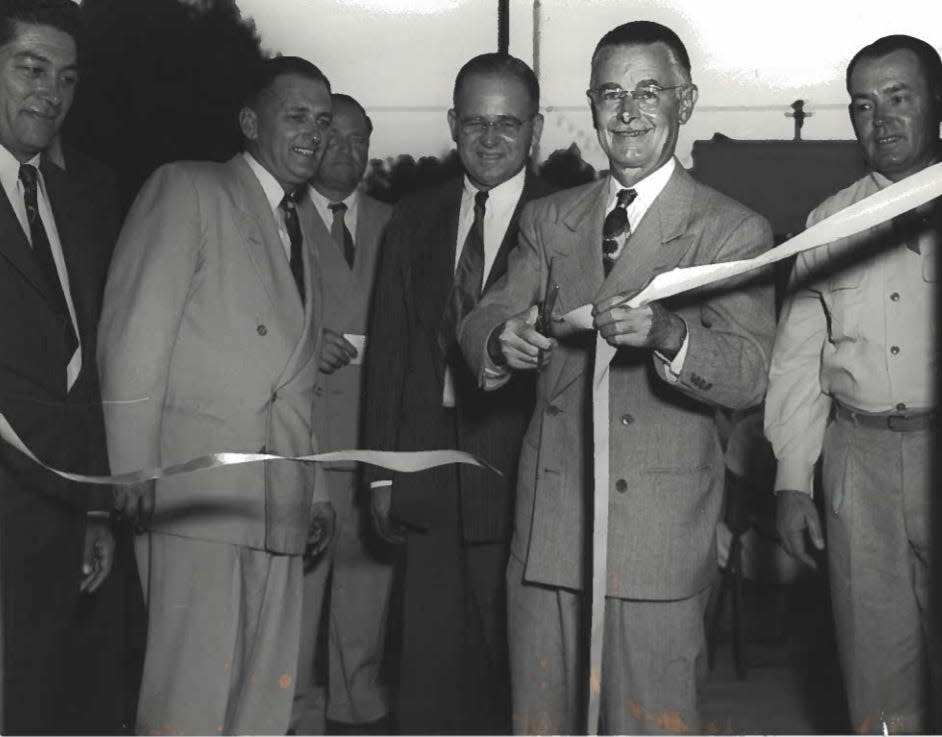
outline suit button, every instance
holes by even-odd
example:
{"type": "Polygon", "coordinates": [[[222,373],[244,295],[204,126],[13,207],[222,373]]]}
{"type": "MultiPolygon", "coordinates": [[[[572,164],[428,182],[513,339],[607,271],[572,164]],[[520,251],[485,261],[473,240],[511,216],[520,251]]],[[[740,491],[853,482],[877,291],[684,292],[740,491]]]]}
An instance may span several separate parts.
{"type": "Polygon", "coordinates": [[[900,300],[900,296],[898,292],[894,292],[890,294],[890,299],[895,302],[899,301],[900,300]]]}
{"type": "Polygon", "coordinates": [[[618,479],[615,484],[615,488],[617,492],[621,493],[625,493],[628,489],[628,485],[625,479],[618,479]]]}
{"type": "Polygon", "coordinates": [[[906,410],[906,404],[904,403],[898,403],[896,406],[896,410],[900,412],[902,412],[906,410]]]}
{"type": "Polygon", "coordinates": [[[630,414],[625,414],[620,418],[621,424],[626,426],[631,425],[634,421],[634,417],[630,414]]]}
{"type": "Polygon", "coordinates": [[[546,410],[546,413],[552,416],[559,415],[562,411],[558,406],[554,405],[549,405],[546,410]]]}
{"type": "Polygon", "coordinates": [[[265,325],[261,324],[257,326],[257,331],[258,335],[263,336],[267,335],[267,328],[265,325]]]}
{"type": "Polygon", "coordinates": [[[899,354],[900,350],[901,349],[897,346],[892,346],[890,349],[891,354],[895,356],[899,354]]]}

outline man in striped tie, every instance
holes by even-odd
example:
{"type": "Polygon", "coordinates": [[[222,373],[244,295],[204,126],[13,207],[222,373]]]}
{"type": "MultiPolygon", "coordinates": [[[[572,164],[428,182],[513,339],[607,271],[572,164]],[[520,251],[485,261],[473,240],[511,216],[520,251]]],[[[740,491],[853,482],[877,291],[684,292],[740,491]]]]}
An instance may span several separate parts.
{"type": "Polygon", "coordinates": [[[461,347],[482,387],[495,388],[519,373],[538,371],[536,407],[519,462],[515,529],[507,575],[514,727],[520,733],[571,733],[585,730],[583,709],[590,687],[601,698],[601,728],[612,733],[698,732],[697,678],[704,649],[702,606],[716,566],[714,533],[722,501],[724,466],[714,421],[715,407],[747,407],[762,401],[774,324],[771,288],[764,282],[733,283],[632,310],[622,303],[658,273],[672,268],[751,257],[771,245],[771,228],[762,217],[692,179],[674,158],[679,129],[692,115],[698,95],[685,46],[673,31],[654,22],[636,21],[617,27],[601,38],[593,54],[588,95],[599,142],[609,161],[609,176],[533,203],[521,214],[520,243],[511,255],[506,280],[480,302],[458,331],[461,347]],[[593,490],[592,380],[596,331],[618,350],[610,368],[608,435],[610,489],[593,490]],[[604,610],[592,614],[604,623],[601,669],[589,684],[584,648],[584,597],[593,582],[586,570],[593,549],[607,531],[608,569],[591,572],[606,579],[604,610]],[[595,330],[556,334],[557,317],[586,304],[592,306],[595,330]],[[555,292],[556,311],[535,325],[539,302],[555,292]],[[609,525],[601,530],[592,521],[604,512],[590,507],[592,495],[608,507],[609,525]]]}

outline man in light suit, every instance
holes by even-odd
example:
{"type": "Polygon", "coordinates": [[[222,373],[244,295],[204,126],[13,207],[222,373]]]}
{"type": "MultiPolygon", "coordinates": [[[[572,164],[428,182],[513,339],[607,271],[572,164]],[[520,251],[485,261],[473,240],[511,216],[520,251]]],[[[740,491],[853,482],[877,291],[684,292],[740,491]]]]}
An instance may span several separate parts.
{"type": "Polygon", "coordinates": [[[745,407],[761,402],[774,326],[772,289],[756,282],[728,284],[632,310],[620,304],[658,273],[676,267],[753,257],[772,243],[766,220],[691,178],[673,158],[680,125],[688,121],[697,99],[686,49],[670,28],[641,20],[614,28],[598,42],[592,61],[590,98],[598,139],[610,162],[609,177],[531,203],[521,215],[520,242],[510,257],[507,275],[464,322],[458,338],[475,375],[484,386],[496,387],[518,372],[538,371],[536,408],[525,437],[519,465],[516,520],[507,574],[514,726],[517,732],[573,733],[583,728],[579,717],[588,676],[582,647],[586,554],[591,543],[592,449],[591,383],[595,333],[590,330],[556,340],[536,332],[533,309],[553,283],[559,285],[555,316],[592,304],[595,329],[618,350],[611,369],[608,574],[601,701],[602,729],[612,733],[699,731],[696,695],[698,664],[705,650],[701,607],[716,566],[714,536],[722,499],[724,464],[713,416],[717,407],[745,407]]]}
{"type": "MultiPolygon", "coordinates": [[[[0,281],[0,410],[28,447],[49,464],[78,473],[107,474],[108,466],[94,347],[101,288],[109,252],[117,232],[117,212],[110,182],[91,190],[42,156],[59,132],[70,109],[78,81],[78,40],[82,34],[81,10],[69,0],[5,0],[0,3],[0,281]]],[[[2,624],[0,708],[0,729],[4,734],[71,732],[77,703],[75,678],[89,678],[101,667],[107,680],[112,665],[102,656],[83,661],[79,654],[87,641],[74,630],[78,609],[97,606],[102,599],[85,595],[99,588],[112,567],[115,545],[107,518],[112,499],[106,487],[85,487],[50,474],[5,444],[0,442],[0,620],[2,624]]],[[[121,694],[107,693],[82,705],[96,718],[121,694]]],[[[119,730],[118,720],[103,726],[119,730]]]]}
{"type": "MultiPolygon", "coordinates": [[[[350,96],[334,93],[332,123],[324,155],[308,192],[318,213],[313,230],[313,243],[320,267],[317,275],[324,298],[323,335],[318,381],[315,391],[315,423],[323,451],[360,448],[361,397],[363,393],[362,356],[381,236],[393,208],[358,191],[368,162],[372,122],[361,105],[350,96]]],[[[335,463],[325,466],[329,495],[337,516],[335,537],[326,555],[305,573],[305,593],[294,724],[297,735],[324,732],[325,699],[321,689],[314,686],[315,651],[326,579],[330,573],[330,604],[327,644],[328,681],[326,703],[326,718],[362,733],[366,729],[389,731],[384,721],[388,711],[386,689],[380,681],[380,667],[384,653],[385,623],[392,577],[392,564],[375,545],[367,545],[362,533],[369,519],[361,519],[355,463],[335,463]]]]}
{"type": "MultiPolygon", "coordinates": [[[[264,452],[292,456],[317,452],[313,408],[322,307],[312,235],[315,212],[303,189],[317,167],[331,118],[330,83],[314,65],[295,57],[281,57],[261,63],[239,116],[246,151],[224,163],[182,162],[161,167],[145,183],[124,224],[106,286],[98,345],[104,396],[111,401],[106,419],[110,457],[116,472],[166,465],[217,451],[264,452]]],[[[282,462],[237,466],[163,480],[134,492],[144,501],[146,534],[137,539],[138,562],[149,610],[148,641],[137,721],[137,732],[230,733],[284,733],[289,726],[300,634],[303,556],[318,554],[330,537],[333,515],[323,480],[312,466],[282,462]]]]}
{"type": "Polygon", "coordinates": [[[504,474],[467,466],[442,468],[411,475],[389,475],[371,467],[365,477],[372,484],[373,508],[380,529],[395,537],[397,525],[404,525],[403,628],[397,715],[402,733],[506,733],[510,730],[504,578],[511,526],[515,469],[525,426],[533,407],[533,376],[521,375],[493,395],[481,392],[463,362],[454,337],[459,318],[501,278],[516,240],[517,220],[523,203],[549,190],[527,171],[528,155],[542,128],[537,77],[525,63],[507,55],[483,54],[467,62],[457,74],[448,121],[464,171],[463,176],[399,202],[385,235],[369,329],[365,447],[387,450],[462,449],[484,458],[504,474]]]}

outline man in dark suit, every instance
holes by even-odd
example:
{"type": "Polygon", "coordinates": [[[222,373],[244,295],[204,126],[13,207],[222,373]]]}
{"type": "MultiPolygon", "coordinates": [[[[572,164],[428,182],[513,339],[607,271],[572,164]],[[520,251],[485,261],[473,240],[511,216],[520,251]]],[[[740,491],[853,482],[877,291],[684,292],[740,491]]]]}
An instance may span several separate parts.
{"type": "Polygon", "coordinates": [[[701,609],[716,566],[714,536],[722,499],[724,463],[714,419],[716,407],[744,408],[762,401],[774,326],[772,290],[761,281],[730,284],[631,310],[623,302],[662,270],[753,257],[771,244],[771,230],[764,218],[692,179],[673,158],[679,129],[691,116],[697,97],[686,49],[674,31],[653,22],[637,21],[614,28],[600,40],[593,55],[589,96],[599,141],[609,160],[611,176],[531,203],[521,215],[519,245],[511,253],[506,277],[460,327],[461,346],[482,385],[494,387],[518,373],[543,368],[538,374],[536,407],[520,458],[516,521],[507,578],[514,724],[517,733],[572,733],[581,729],[579,715],[587,684],[582,640],[586,542],[592,543],[591,505],[593,465],[592,382],[596,332],[618,350],[611,364],[607,437],[611,488],[599,491],[609,513],[603,655],[600,676],[602,728],[611,733],[698,732],[697,675],[705,644],[701,609]],[[534,329],[535,307],[550,284],[558,284],[557,317],[585,305],[593,305],[594,327],[554,341],[534,329]]]}
{"type": "Polygon", "coordinates": [[[464,170],[462,177],[398,203],[387,229],[369,328],[365,448],[405,451],[447,447],[473,452],[498,468],[503,476],[477,468],[451,466],[413,475],[389,475],[378,470],[368,472],[375,520],[384,535],[405,537],[402,646],[397,719],[403,732],[507,733],[510,728],[506,642],[504,574],[510,533],[516,463],[524,428],[532,407],[532,380],[525,375],[491,396],[480,392],[460,357],[455,340],[456,324],[505,272],[508,255],[515,244],[519,211],[525,201],[547,192],[526,170],[528,155],[541,130],[538,81],[526,63],[507,55],[485,54],[470,60],[458,73],[448,120],[464,170]]]}
{"type": "MultiPolygon", "coordinates": [[[[96,329],[105,257],[98,258],[102,244],[113,244],[117,226],[115,209],[99,207],[101,193],[87,193],[72,177],[40,156],[57,134],[71,106],[78,77],[77,41],[81,22],[79,7],[68,0],[10,0],[0,3],[0,181],[4,194],[0,208],[0,410],[25,442],[41,459],[57,467],[81,473],[107,474],[108,466],[95,356],[96,329]]],[[[71,656],[77,652],[71,629],[82,592],[99,588],[113,563],[114,541],[105,512],[96,515],[88,510],[108,508],[111,494],[105,488],[91,489],[53,476],[5,445],[0,448],[0,584],[3,636],[3,733],[69,731],[62,716],[72,714],[73,679],[79,671],[71,656]]],[[[90,678],[98,665],[86,661],[84,671],[90,678]]]]}

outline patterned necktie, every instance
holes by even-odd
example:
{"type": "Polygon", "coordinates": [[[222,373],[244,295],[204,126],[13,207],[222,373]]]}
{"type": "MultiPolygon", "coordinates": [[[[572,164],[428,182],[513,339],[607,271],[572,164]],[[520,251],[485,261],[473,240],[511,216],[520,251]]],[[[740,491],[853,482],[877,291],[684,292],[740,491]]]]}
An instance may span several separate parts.
{"type": "Polygon", "coordinates": [[[34,165],[22,164],[19,171],[19,178],[24,188],[24,201],[29,224],[32,249],[45,279],[50,294],[63,321],[63,336],[67,361],[71,359],[79,344],[70,315],[66,298],[53,257],[50,243],[38,209],[38,173],[34,165]]]}
{"type": "Polygon", "coordinates": [[[289,264],[303,305],[305,301],[305,288],[303,270],[302,243],[302,236],[296,206],[299,194],[299,189],[292,192],[286,193],[279,206],[283,212],[285,225],[290,241],[290,253],[289,264]]]}
{"type": "Polygon", "coordinates": [[[627,209],[637,196],[637,192],[633,189],[620,189],[617,194],[615,207],[608,213],[603,224],[603,241],[602,245],[603,255],[603,268],[606,278],[610,272],[617,258],[619,247],[618,239],[623,236],[626,240],[631,234],[630,222],[628,218],[627,209]]]}
{"type": "Polygon", "coordinates": [[[333,238],[343,249],[345,259],[349,267],[352,269],[354,264],[355,254],[353,238],[345,222],[345,214],[348,208],[346,204],[342,202],[331,203],[327,206],[333,214],[333,218],[331,228],[331,234],[333,238]]]}
{"type": "Polygon", "coordinates": [[[455,273],[453,285],[445,312],[439,337],[439,345],[446,354],[455,342],[457,328],[464,317],[473,309],[480,297],[483,287],[484,265],[484,227],[485,205],[489,192],[480,191],[475,194],[474,220],[465,240],[455,273]]]}

